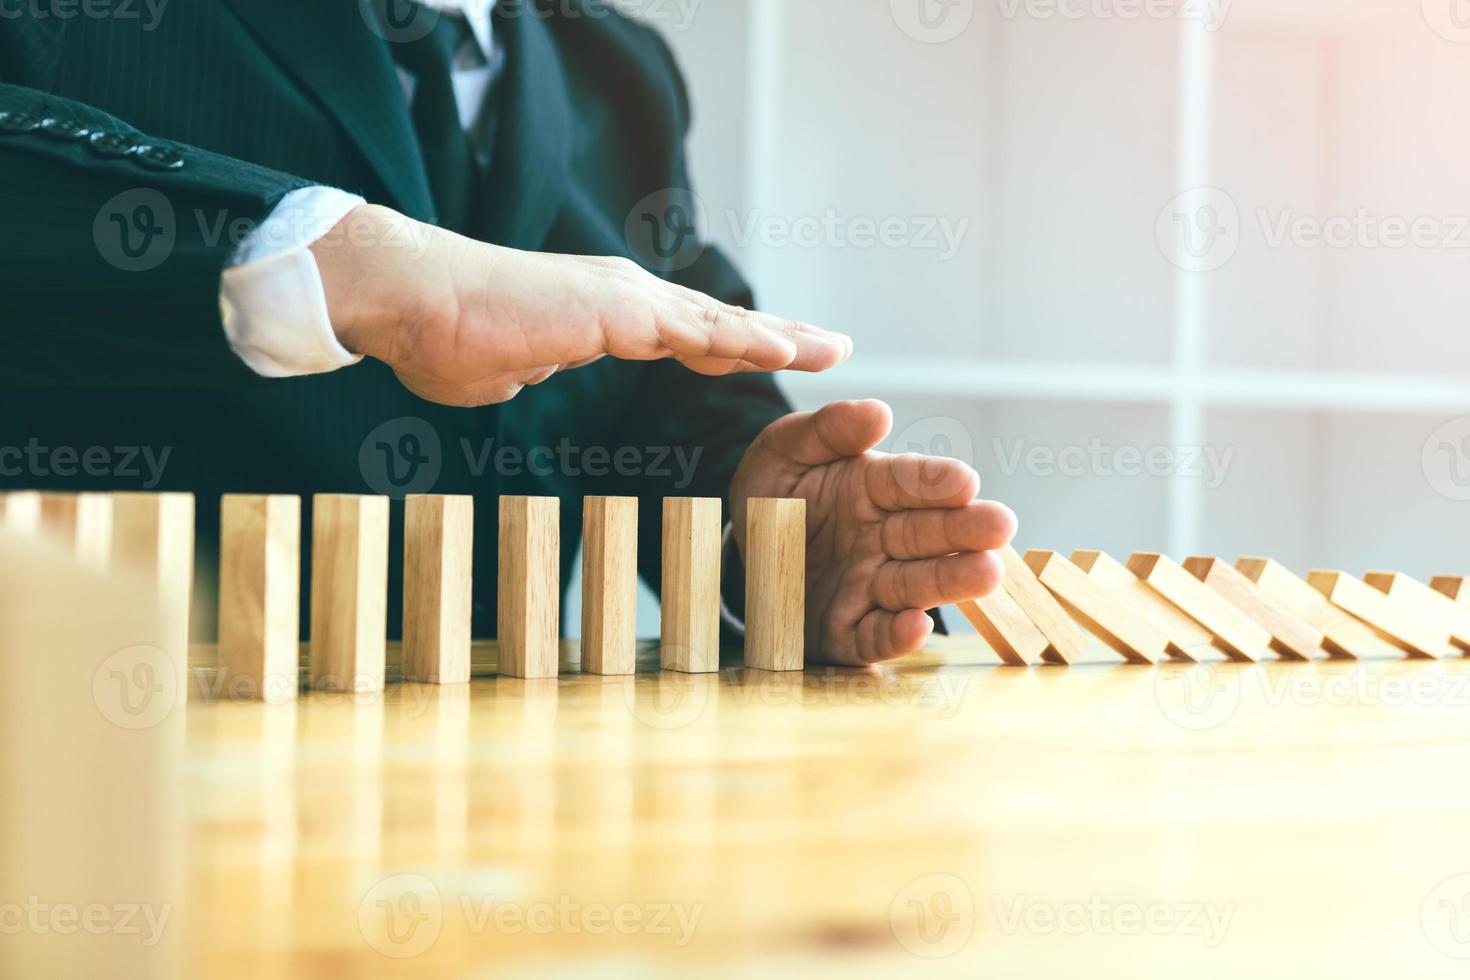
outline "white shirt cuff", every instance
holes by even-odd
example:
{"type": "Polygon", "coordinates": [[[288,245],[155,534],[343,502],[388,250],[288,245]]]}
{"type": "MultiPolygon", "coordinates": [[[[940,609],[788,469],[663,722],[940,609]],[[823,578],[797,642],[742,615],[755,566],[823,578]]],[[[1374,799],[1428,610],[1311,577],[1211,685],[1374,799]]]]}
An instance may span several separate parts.
{"type": "MultiPolygon", "coordinates": [[[[720,614],[722,621],[739,635],[744,636],[746,627],[743,619],[736,616],[728,605],[721,589],[720,602],[720,614]]],[[[734,547],[733,534],[733,523],[728,523],[723,534],[721,552],[721,568],[727,567],[728,549],[734,547]]]]}
{"type": "Polygon", "coordinates": [[[346,350],[338,340],[330,322],[320,270],[309,246],[329,232],[347,213],[366,202],[360,197],[331,187],[315,186],[290,192],[238,248],[221,277],[220,304],[225,333],[234,352],[257,374],[273,379],[325,373],[358,363],[363,358],[346,350]]]}

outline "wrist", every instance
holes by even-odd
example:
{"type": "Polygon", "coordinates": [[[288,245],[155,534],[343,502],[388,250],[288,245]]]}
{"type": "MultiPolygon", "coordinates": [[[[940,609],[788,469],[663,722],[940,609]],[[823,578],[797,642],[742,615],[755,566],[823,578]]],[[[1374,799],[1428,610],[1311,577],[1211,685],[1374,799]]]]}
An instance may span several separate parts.
{"type": "Polygon", "coordinates": [[[351,353],[384,359],[386,342],[399,318],[395,307],[398,291],[393,286],[390,264],[385,259],[386,250],[410,240],[412,220],[388,208],[365,203],[353,209],[327,233],[310,246],[321,276],[330,323],[339,343],[351,353]]]}

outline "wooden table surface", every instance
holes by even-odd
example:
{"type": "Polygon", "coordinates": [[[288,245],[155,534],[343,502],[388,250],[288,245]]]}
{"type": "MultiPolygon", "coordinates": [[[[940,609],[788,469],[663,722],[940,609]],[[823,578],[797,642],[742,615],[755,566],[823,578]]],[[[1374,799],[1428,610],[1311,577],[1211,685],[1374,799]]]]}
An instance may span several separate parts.
{"type": "Polygon", "coordinates": [[[183,975],[232,977],[785,976],[846,971],[855,977],[932,975],[966,977],[1463,977],[1470,966],[1470,661],[1378,661],[1142,668],[1100,662],[1067,668],[1002,669],[974,637],[936,641],[931,651],[878,670],[595,677],[572,673],[541,683],[483,678],[460,688],[391,684],[384,696],[306,694],[293,706],[208,702],[212,670],[196,667],[183,732],[183,975]]]}

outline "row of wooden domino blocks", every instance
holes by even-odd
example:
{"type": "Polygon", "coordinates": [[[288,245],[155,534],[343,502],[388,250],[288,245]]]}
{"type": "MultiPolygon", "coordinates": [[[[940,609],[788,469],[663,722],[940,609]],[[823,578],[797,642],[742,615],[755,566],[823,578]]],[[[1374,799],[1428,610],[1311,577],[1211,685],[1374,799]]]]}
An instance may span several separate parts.
{"type": "MultiPolygon", "coordinates": [[[[297,496],[231,496],[220,502],[219,661],[227,696],[280,700],[296,696],[299,665],[301,500],[297,496]]],[[[385,681],[389,502],[384,496],[318,495],[313,500],[309,674],[312,687],[359,692],[381,689],[385,681]]],[[[172,641],[187,650],[195,501],[187,494],[61,494],[25,492],[0,495],[0,526],[64,539],[84,561],[102,569],[120,563],[150,568],[161,599],[183,633],[172,641]]],[[[403,675],[405,679],[449,685],[470,680],[473,497],[411,495],[404,504],[403,675]]],[[[498,673],[519,678],[555,677],[559,672],[560,502],[556,497],[500,497],[498,587],[498,673]]],[[[663,508],[661,664],[666,669],[695,673],[719,670],[720,587],[723,522],[719,499],[668,498],[663,508]]],[[[745,664],[759,670],[800,670],[804,665],[805,501],[760,499],[748,502],[745,664]]],[[[637,498],[589,497],[584,506],[582,670],[599,674],[631,674],[636,670],[637,498]]]]}
{"type": "Polygon", "coordinates": [[[1194,662],[1211,650],[1235,660],[1255,661],[1274,655],[1285,659],[1362,658],[1381,640],[1416,658],[1470,652],[1470,577],[1440,575],[1427,585],[1399,573],[1371,573],[1361,579],[1339,571],[1313,571],[1304,580],[1270,558],[1242,558],[1233,565],[1216,558],[1192,557],[1182,565],[1159,553],[1135,553],[1125,565],[1099,551],[1076,551],[1069,558],[1051,551],[1031,551],[1022,556],[1008,547],[1000,552],[1006,568],[1005,587],[989,597],[959,604],[962,611],[1002,659],[1010,665],[1074,662],[1088,645],[1089,631],[1129,662],[1147,664],[1169,659],[1194,662]]]}

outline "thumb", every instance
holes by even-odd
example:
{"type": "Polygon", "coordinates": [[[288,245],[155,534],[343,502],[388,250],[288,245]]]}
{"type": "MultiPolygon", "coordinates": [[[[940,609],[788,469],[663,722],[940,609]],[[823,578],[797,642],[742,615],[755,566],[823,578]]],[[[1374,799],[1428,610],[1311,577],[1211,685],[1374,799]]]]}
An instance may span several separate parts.
{"type": "Polygon", "coordinates": [[[893,421],[891,408],[880,400],[835,402],[814,413],[800,413],[787,416],[768,427],[764,435],[769,450],[805,466],[819,466],[865,453],[877,447],[891,433],[893,421]]]}

